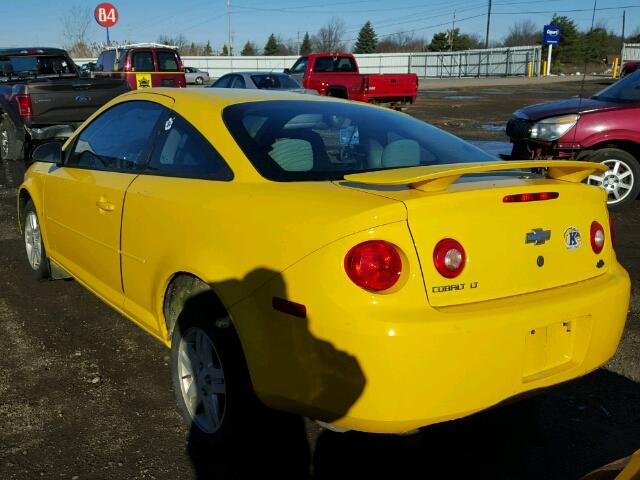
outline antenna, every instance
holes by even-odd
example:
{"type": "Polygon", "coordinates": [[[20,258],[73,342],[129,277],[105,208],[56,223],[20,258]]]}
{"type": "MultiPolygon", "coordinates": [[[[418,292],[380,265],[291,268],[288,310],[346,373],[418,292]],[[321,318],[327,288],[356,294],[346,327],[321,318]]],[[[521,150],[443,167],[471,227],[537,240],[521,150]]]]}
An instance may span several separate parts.
{"type": "MultiPolygon", "coordinates": [[[[587,72],[586,72],[588,64],[588,59],[585,54],[585,63],[583,75],[581,83],[578,105],[578,113],[580,110],[581,106],[584,92],[584,88],[587,72]]],[[[597,0],[594,0],[591,25],[589,32],[590,33],[594,32],[593,31],[595,20],[595,16],[597,8],[597,0]]],[[[577,133],[577,129],[574,125],[573,144],[575,146],[575,140],[577,133]]]]}

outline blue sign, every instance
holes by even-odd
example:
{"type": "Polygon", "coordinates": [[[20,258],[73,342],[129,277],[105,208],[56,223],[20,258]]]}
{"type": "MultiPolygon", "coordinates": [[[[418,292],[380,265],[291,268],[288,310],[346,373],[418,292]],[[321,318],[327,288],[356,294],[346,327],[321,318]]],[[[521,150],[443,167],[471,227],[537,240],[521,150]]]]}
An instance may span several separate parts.
{"type": "Polygon", "coordinates": [[[545,25],[543,35],[543,45],[559,45],[561,37],[560,32],[560,26],[556,25],[545,25]]]}

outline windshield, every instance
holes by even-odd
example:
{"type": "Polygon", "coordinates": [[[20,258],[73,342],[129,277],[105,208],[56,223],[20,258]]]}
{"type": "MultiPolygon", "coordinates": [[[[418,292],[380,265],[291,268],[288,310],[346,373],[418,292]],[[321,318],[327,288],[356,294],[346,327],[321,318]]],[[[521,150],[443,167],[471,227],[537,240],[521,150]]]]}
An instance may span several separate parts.
{"type": "Polygon", "coordinates": [[[70,74],[75,74],[75,70],[66,57],[58,55],[44,56],[33,56],[20,55],[16,56],[0,56],[0,76],[7,78],[7,64],[11,70],[11,74],[18,77],[30,75],[47,75],[70,74]]]}
{"type": "Polygon", "coordinates": [[[299,84],[293,79],[287,75],[265,74],[257,74],[250,77],[258,89],[295,89],[301,88],[299,84]]]}
{"type": "Polygon", "coordinates": [[[495,161],[497,158],[458,138],[414,118],[394,111],[347,103],[291,100],[244,103],[227,107],[223,113],[223,119],[233,137],[260,174],[266,178],[279,181],[338,180],[350,173],[424,165],[495,161]]]}
{"type": "Polygon", "coordinates": [[[640,101],[640,70],[632,74],[625,77],[597,93],[592,98],[597,100],[623,102],[636,102],[640,101]]]}

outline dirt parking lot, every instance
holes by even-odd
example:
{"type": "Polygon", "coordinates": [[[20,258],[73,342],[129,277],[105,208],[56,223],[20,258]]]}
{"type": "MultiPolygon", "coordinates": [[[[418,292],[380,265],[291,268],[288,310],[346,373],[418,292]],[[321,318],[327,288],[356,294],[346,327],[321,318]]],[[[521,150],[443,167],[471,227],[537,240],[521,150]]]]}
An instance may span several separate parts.
{"type": "MultiPolygon", "coordinates": [[[[640,449],[640,202],[615,216],[618,228],[618,256],[633,277],[633,297],[624,337],[616,356],[604,367],[583,378],[515,404],[460,420],[425,428],[420,434],[409,436],[379,436],[354,433],[340,434],[324,431],[311,422],[281,414],[256,427],[241,449],[201,452],[188,443],[188,433],[175,408],[170,380],[167,350],[71,280],[39,283],[31,280],[16,222],[15,189],[23,175],[22,165],[2,163],[0,171],[0,479],[181,479],[290,478],[301,479],[368,478],[386,475],[395,478],[576,479],[593,469],[640,449]]],[[[579,95],[581,82],[537,83],[494,86],[448,86],[442,81],[437,89],[423,90],[409,113],[467,139],[504,142],[503,126],[512,111],[528,104],[579,95]]],[[[585,95],[600,90],[607,81],[590,81],[585,84],[585,95]]]]}

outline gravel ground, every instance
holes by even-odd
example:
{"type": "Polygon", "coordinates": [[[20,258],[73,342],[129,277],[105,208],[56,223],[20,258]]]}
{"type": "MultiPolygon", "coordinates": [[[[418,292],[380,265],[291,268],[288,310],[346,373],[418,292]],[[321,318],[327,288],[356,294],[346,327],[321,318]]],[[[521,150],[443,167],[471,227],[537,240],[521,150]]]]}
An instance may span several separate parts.
{"type": "MultiPolygon", "coordinates": [[[[605,367],[585,377],[510,406],[485,412],[465,419],[425,428],[420,434],[401,437],[328,432],[303,419],[283,415],[257,426],[241,449],[201,452],[188,443],[188,432],[175,409],[168,368],[168,351],[72,281],[34,282],[27,269],[16,224],[15,189],[22,175],[20,165],[0,163],[0,400],[0,479],[201,479],[210,478],[229,479],[276,475],[280,478],[324,478],[393,476],[399,478],[575,479],[597,467],[640,449],[640,324],[638,287],[640,274],[640,205],[615,215],[618,227],[618,255],[634,280],[633,299],[623,340],[615,357],[605,367]]],[[[579,82],[544,84],[446,88],[421,92],[418,103],[408,112],[469,139],[506,141],[498,127],[488,128],[481,125],[503,125],[512,111],[524,105],[579,94],[579,82]]],[[[587,82],[584,92],[590,93],[603,87],[597,82],[587,82]]]]}

